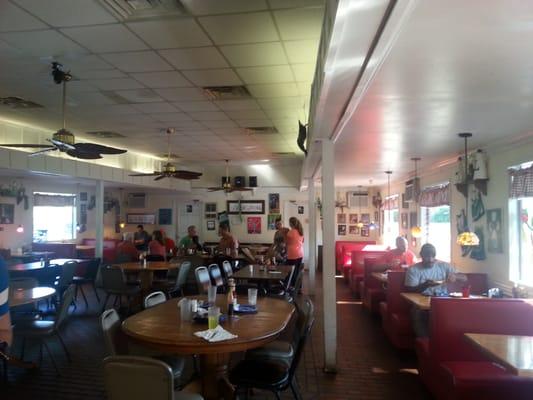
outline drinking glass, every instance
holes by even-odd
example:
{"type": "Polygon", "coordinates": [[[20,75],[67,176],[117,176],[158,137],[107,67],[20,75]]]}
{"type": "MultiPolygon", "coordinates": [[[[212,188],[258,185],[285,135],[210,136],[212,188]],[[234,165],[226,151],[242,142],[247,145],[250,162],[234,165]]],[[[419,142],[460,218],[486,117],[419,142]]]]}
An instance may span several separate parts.
{"type": "Polygon", "coordinates": [[[189,321],[191,318],[191,307],[189,299],[183,298],[178,304],[178,305],[180,309],[180,316],[182,321],[189,321]]]}
{"type": "Polygon", "coordinates": [[[213,329],[217,327],[218,325],[219,320],[220,308],[215,306],[213,306],[208,308],[208,327],[209,329],[213,329]]]}
{"type": "Polygon", "coordinates": [[[208,288],[208,302],[210,305],[214,305],[216,300],[217,288],[218,287],[214,286],[210,285],[208,288]]]}
{"type": "Polygon", "coordinates": [[[256,288],[249,288],[248,291],[248,301],[249,305],[251,305],[255,306],[257,302],[257,297],[258,289],[256,288]]]}

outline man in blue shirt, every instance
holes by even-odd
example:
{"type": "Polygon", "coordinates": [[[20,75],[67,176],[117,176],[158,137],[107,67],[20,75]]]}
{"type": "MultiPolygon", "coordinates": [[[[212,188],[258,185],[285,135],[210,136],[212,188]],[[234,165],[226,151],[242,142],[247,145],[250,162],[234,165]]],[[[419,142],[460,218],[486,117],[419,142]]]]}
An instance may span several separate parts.
{"type": "Polygon", "coordinates": [[[9,294],[8,275],[7,267],[3,259],[0,256],[0,349],[3,343],[11,344],[12,340],[12,330],[10,317],[9,310],[8,298],[9,294]]]}

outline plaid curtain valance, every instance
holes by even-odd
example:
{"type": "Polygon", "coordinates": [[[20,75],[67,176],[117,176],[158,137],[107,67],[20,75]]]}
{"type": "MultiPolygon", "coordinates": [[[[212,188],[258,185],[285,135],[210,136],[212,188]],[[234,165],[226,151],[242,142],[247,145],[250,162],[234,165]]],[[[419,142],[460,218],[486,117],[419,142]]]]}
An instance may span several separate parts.
{"type": "Polygon", "coordinates": [[[510,183],[510,197],[513,198],[529,197],[533,197],[533,165],[526,168],[514,169],[509,169],[510,183]]]}
{"type": "Polygon", "coordinates": [[[433,207],[446,205],[450,205],[449,194],[449,184],[446,184],[438,186],[430,187],[425,189],[421,192],[419,200],[420,206],[427,207],[433,207]]]}

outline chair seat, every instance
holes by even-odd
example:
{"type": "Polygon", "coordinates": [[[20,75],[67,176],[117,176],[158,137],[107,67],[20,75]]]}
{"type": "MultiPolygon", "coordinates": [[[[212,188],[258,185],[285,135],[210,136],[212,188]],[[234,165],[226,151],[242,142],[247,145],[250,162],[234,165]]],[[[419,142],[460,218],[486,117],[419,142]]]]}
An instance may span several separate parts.
{"type": "Polygon", "coordinates": [[[14,328],[14,333],[21,336],[30,337],[34,336],[35,337],[41,336],[50,335],[54,333],[54,321],[38,320],[27,320],[16,324],[14,328]]]}
{"type": "Polygon", "coordinates": [[[280,340],[276,340],[265,345],[264,346],[247,351],[246,355],[246,359],[254,360],[261,359],[273,359],[281,361],[289,365],[294,355],[294,350],[292,345],[288,342],[280,340]]]}
{"type": "Polygon", "coordinates": [[[289,368],[285,363],[272,360],[243,360],[231,371],[229,376],[230,382],[236,386],[262,388],[269,390],[275,390],[289,385],[289,368]]]}

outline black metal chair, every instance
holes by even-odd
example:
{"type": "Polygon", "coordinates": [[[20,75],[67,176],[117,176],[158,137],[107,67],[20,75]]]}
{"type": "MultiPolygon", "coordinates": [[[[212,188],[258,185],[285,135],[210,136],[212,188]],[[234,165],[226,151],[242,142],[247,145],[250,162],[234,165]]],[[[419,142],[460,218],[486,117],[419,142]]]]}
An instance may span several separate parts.
{"type": "Polygon", "coordinates": [[[222,263],[222,267],[226,281],[233,276],[233,269],[231,265],[231,262],[227,260],[224,260],[222,263]]]}
{"type": "Polygon", "coordinates": [[[301,396],[299,392],[295,378],[295,373],[302,355],[306,341],[310,334],[314,321],[314,308],[313,304],[309,298],[304,298],[302,307],[299,310],[299,314],[297,325],[299,333],[299,337],[294,356],[289,364],[274,358],[268,359],[246,359],[238,363],[235,368],[231,371],[229,378],[230,382],[236,386],[236,392],[243,390],[247,394],[249,389],[254,388],[271,391],[275,394],[277,399],[281,400],[280,393],[290,387],[295,399],[300,400],[301,396]]]}
{"type": "Polygon", "coordinates": [[[211,284],[211,280],[208,269],[204,266],[200,266],[195,269],[195,273],[198,290],[199,294],[206,294],[208,293],[208,289],[211,284]]]}
{"type": "Polygon", "coordinates": [[[81,292],[83,298],[87,309],[89,304],[85,293],[83,289],[83,284],[90,284],[94,291],[95,296],[98,302],[100,302],[100,298],[99,298],[95,283],[98,270],[100,266],[101,258],[92,258],[89,262],[86,268],[85,273],[81,276],[74,276],[73,281],[76,287],[75,296],[75,301],[77,301],[78,291],[81,292]]]}
{"type": "Polygon", "coordinates": [[[219,266],[217,265],[219,264],[211,264],[208,268],[209,274],[211,281],[212,285],[217,287],[217,292],[224,292],[225,290],[225,286],[224,288],[225,283],[219,266]]]}
{"type": "Polygon", "coordinates": [[[118,300],[121,307],[122,303],[122,296],[126,296],[128,301],[128,311],[132,310],[131,309],[130,299],[135,296],[139,295],[141,290],[139,286],[127,285],[124,274],[120,267],[106,266],[101,269],[103,289],[106,293],[106,297],[104,301],[102,312],[105,308],[110,296],[115,296],[114,306],[118,300]]]}
{"type": "Polygon", "coordinates": [[[174,287],[169,289],[169,294],[174,297],[178,292],[180,296],[184,296],[184,288],[187,282],[188,275],[193,263],[189,261],[185,261],[181,263],[175,283],[174,287]]]}

